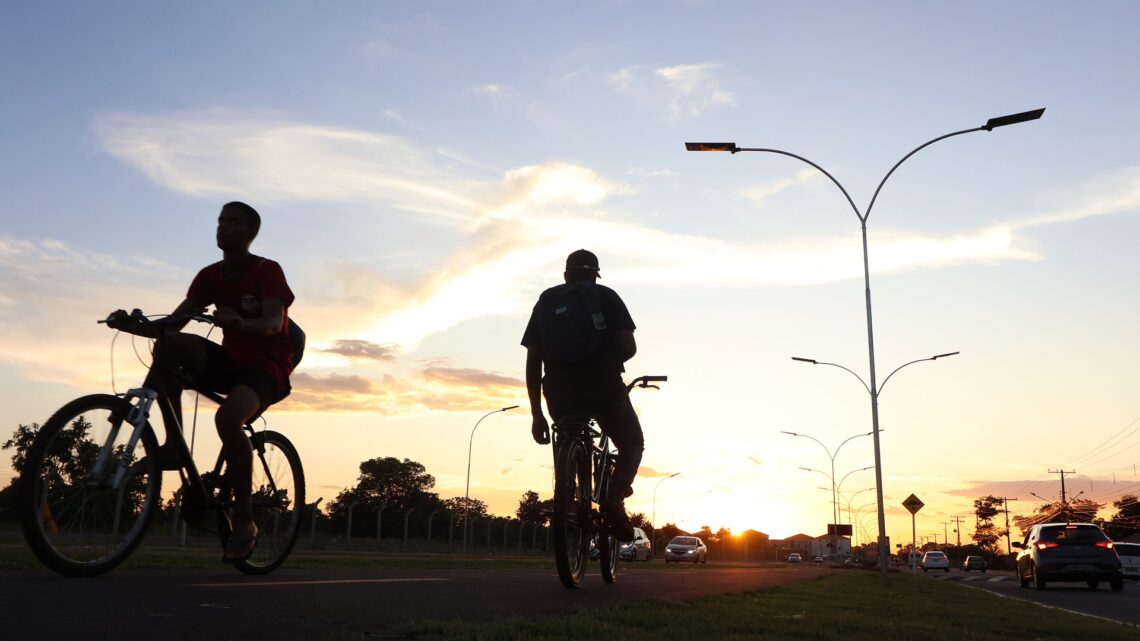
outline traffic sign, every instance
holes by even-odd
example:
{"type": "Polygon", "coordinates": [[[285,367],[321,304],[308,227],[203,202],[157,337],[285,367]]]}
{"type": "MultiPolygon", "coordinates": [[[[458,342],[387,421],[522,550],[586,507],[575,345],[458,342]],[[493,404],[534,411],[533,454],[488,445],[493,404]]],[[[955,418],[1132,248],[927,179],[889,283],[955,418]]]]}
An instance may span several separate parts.
{"type": "Polygon", "coordinates": [[[901,504],[913,515],[917,513],[925,504],[916,496],[913,493],[905,499],[901,504]]]}

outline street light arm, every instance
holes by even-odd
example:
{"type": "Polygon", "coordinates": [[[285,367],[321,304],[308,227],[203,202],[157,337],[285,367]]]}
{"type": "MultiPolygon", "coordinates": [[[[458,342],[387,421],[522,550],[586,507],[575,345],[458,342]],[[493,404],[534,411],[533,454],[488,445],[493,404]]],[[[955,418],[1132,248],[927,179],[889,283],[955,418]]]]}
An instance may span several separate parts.
{"type": "Polygon", "coordinates": [[[842,365],[834,363],[818,361],[811,359],[796,357],[792,357],[792,360],[809,363],[815,365],[826,365],[836,367],[846,371],[855,377],[862,384],[869,394],[874,395],[871,389],[861,376],[850,369],[842,365]]]}
{"type": "Polygon", "coordinates": [[[873,465],[851,471],[844,475],[838,483],[836,492],[838,492],[846,478],[852,474],[858,472],[874,469],[873,465]]]}
{"type": "Polygon", "coordinates": [[[861,221],[865,224],[881,190],[884,185],[897,168],[904,162],[919,151],[935,143],[948,138],[968,133],[986,130],[985,126],[948,133],[933,139],[917,147],[900,159],[886,174],[877,187],[867,208],[865,215],[861,217],[861,221]]]}
{"type": "Polygon", "coordinates": [[[956,355],[961,352],[955,352],[940,354],[930,357],[911,361],[903,364],[893,370],[883,381],[879,386],[878,391],[881,396],[881,394],[883,389],[891,377],[900,370],[910,365],[921,362],[938,360],[937,359],[956,355]]]}
{"type": "MultiPolygon", "coordinates": [[[[834,462],[834,457],[829,449],[826,445],[814,437],[809,435],[786,431],[781,430],[781,434],[782,433],[794,436],[808,438],[814,441],[818,444],[823,448],[830,459],[834,462]]],[[[800,468],[803,469],[808,469],[806,468],[800,468]]]]}
{"type": "Polygon", "coordinates": [[[821,166],[806,158],[793,153],[781,150],[768,148],[741,148],[737,147],[731,152],[734,154],[740,151],[759,152],[765,152],[788,156],[799,160],[810,165],[822,173],[838,187],[848,201],[854,212],[862,222],[866,218],[860,213],[858,208],[847,191],[835,177],[821,166]]]}

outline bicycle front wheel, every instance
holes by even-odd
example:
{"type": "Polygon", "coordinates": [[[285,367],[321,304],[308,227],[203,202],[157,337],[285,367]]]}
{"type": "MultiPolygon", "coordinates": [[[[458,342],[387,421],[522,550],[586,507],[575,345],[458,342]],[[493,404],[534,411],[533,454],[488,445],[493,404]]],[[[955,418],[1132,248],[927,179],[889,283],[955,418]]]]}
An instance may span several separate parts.
{"type": "MultiPolygon", "coordinates": [[[[253,518],[258,531],[258,541],[252,555],[247,559],[234,564],[243,573],[254,575],[268,574],[278,568],[290,554],[300,534],[305,503],[305,480],[300,458],[295,448],[284,435],[271,431],[261,431],[250,437],[253,448],[252,501],[253,518]]],[[[223,547],[229,538],[232,513],[232,496],[228,481],[223,483],[222,494],[226,514],[219,518],[219,533],[223,547]]]]}
{"type": "Polygon", "coordinates": [[[590,504],[589,489],[590,475],[589,456],[581,441],[570,439],[562,443],[556,465],[552,520],[556,563],[560,580],[566,588],[577,588],[585,572],[590,536],[590,504]]]}
{"type": "Polygon", "coordinates": [[[127,451],[134,427],[124,420],[132,407],[127,401],[117,396],[98,394],[76,399],[59,410],[39,429],[21,470],[19,508],[25,537],[36,557],[50,569],[67,576],[94,576],[108,571],[125,561],[143,539],[149,524],[159,507],[162,473],[158,468],[157,443],[151,427],[146,425],[131,452],[127,451]],[[149,463],[139,475],[126,474],[116,486],[115,480],[121,467],[141,459],[145,454],[149,463]]]}

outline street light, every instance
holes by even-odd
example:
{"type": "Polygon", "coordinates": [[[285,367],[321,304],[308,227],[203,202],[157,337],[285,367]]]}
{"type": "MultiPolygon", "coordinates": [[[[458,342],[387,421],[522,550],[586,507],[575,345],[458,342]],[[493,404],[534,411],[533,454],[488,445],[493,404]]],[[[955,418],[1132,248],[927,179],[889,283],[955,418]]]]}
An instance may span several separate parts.
{"type": "Polygon", "coordinates": [[[677,472],[661,479],[655,484],[653,492],[652,505],[652,537],[653,537],[651,550],[655,553],[656,547],[656,530],[657,526],[656,515],[656,496],[657,490],[661,484],[665,481],[681,475],[681,472],[677,472]]]}
{"type": "Polygon", "coordinates": [[[835,475],[835,460],[839,452],[844,445],[855,438],[872,435],[870,432],[861,434],[857,434],[847,438],[838,446],[833,454],[829,448],[813,436],[787,431],[781,430],[780,433],[786,434],[798,437],[808,438],[814,441],[824,449],[830,459],[831,469],[830,475],[820,471],[801,467],[800,469],[811,471],[816,471],[829,477],[832,486],[833,524],[837,524],[837,505],[835,475]]]}
{"type": "Polygon", "coordinates": [[[468,528],[469,500],[469,491],[473,438],[476,430],[481,422],[490,415],[501,412],[505,412],[519,407],[518,405],[514,405],[489,412],[481,417],[475,424],[472,430],[469,441],[469,449],[467,467],[464,508],[463,522],[464,524],[463,551],[465,554],[467,550],[468,528]]]}
{"type": "Polygon", "coordinates": [[[687,151],[710,151],[729,152],[734,155],[741,151],[773,153],[791,157],[810,165],[822,173],[840,189],[859,220],[861,225],[865,290],[865,301],[870,385],[864,384],[870,394],[876,472],[878,533],[878,546],[880,573],[887,574],[887,547],[880,444],[879,439],[878,400],[879,390],[876,375],[868,253],[867,221],[882,187],[898,167],[917,152],[934,143],[951,137],[978,131],[991,131],[996,128],[1042,118],[1045,108],[1023,112],[991,118],[982,126],[949,133],[930,140],[917,147],[900,159],[886,174],[877,187],[864,213],[860,211],[847,191],[838,180],[818,164],[791,152],[769,148],[742,148],[732,142],[720,143],[685,143],[687,151]]]}

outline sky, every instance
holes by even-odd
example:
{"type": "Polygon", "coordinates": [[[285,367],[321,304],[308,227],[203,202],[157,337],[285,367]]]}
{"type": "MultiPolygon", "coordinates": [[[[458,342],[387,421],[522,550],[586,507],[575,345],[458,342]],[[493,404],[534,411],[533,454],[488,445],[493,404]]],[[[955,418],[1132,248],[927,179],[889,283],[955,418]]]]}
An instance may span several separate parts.
{"type": "MultiPolygon", "coordinates": [[[[94,323],[116,307],[166,313],[179,302],[196,270],[221,258],[212,237],[220,204],[239,198],[260,210],[264,224],[252,251],[279,261],[297,297],[289,313],[309,334],[291,398],[266,414],[270,425],[296,442],[304,460],[309,498],[330,500],[356,481],[360,461],[387,455],[419,461],[435,476],[440,497],[463,496],[471,444],[470,494],[506,516],[527,489],[551,494],[551,452],[530,440],[520,337],[537,294],[560,281],[565,254],[584,246],[599,254],[603,283],[621,293],[639,329],[628,375],[669,375],[663,389],[634,392],[647,444],[630,509],[688,528],[754,528],[776,537],[824,533],[832,513],[829,449],[871,429],[869,394],[847,371],[790,360],[793,355],[839,364],[868,379],[868,348],[859,219],[836,186],[809,165],[773,153],[686,153],[685,141],[722,141],[794,152],[829,170],[864,211],[881,178],[910,150],[942,134],[981,126],[991,117],[1046,107],[1042,120],[945,139],[909,158],[884,185],[867,222],[878,379],[908,361],[960,350],[956,357],[912,364],[889,380],[880,397],[882,470],[888,532],[894,543],[910,539],[911,517],[900,504],[912,492],[926,504],[916,517],[917,534],[944,539],[956,514],[972,533],[972,501],[988,493],[1015,498],[1014,515],[1058,496],[1063,468],[1069,493],[1108,503],[1140,488],[1140,406],[1136,392],[1140,195],[1139,48],[1134,31],[1140,12],[1134,3],[582,1],[580,2],[111,3],[7,2],[0,9],[0,352],[0,440],[21,424],[40,423],[72,397],[139,384],[147,346],[94,323]],[[471,434],[481,415],[515,403],[524,407],[490,416],[471,434]]],[[[835,454],[835,474],[860,536],[874,533],[874,472],[871,437],[857,437],[835,454]]],[[[218,447],[205,406],[196,450],[208,458],[218,447]]]]}

